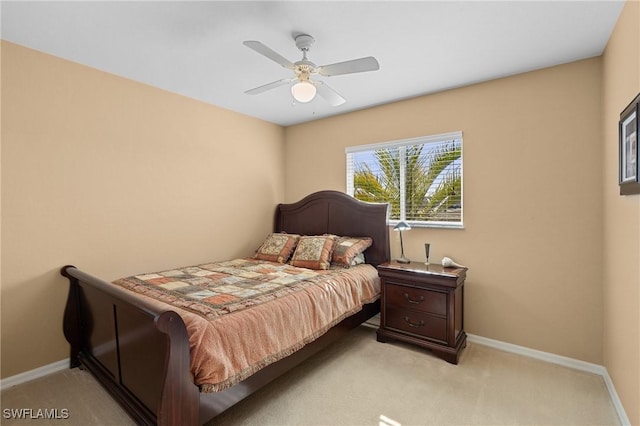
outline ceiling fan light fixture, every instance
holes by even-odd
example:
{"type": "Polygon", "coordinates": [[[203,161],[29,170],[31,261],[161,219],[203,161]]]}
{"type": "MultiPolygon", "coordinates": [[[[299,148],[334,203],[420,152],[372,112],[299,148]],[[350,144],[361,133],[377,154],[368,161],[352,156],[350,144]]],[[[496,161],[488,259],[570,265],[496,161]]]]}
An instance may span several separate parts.
{"type": "Polygon", "coordinates": [[[291,87],[291,92],[295,100],[302,103],[307,103],[314,99],[317,90],[315,86],[308,81],[304,80],[298,82],[291,87]]]}

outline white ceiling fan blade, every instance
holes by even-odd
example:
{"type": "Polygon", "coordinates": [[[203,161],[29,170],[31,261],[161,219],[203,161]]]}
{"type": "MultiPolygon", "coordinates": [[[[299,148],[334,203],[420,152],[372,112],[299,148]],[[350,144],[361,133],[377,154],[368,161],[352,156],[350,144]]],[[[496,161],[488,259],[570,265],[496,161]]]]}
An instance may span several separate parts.
{"type": "Polygon", "coordinates": [[[262,93],[267,91],[289,83],[294,80],[292,77],[288,79],[283,79],[266,84],[246,91],[244,92],[247,94],[253,95],[262,93]]]}
{"type": "Polygon", "coordinates": [[[248,47],[257,52],[281,65],[283,67],[289,69],[293,69],[294,65],[293,63],[262,43],[258,41],[244,41],[243,44],[248,47]]]}
{"type": "Polygon", "coordinates": [[[317,89],[317,93],[323,98],[332,106],[339,106],[347,101],[340,95],[327,85],[321,81],[314,81],[313,83],[315,84],[317,89]]]}
{"type": "Polygon", "coordinates": [[[366,57],[358,59],[321,66],[317,68],[317,72],[321,75],[326,76],[330,76],[361,72],[374,71],[380,68],[377,60],[373,57],[366,57]]]}

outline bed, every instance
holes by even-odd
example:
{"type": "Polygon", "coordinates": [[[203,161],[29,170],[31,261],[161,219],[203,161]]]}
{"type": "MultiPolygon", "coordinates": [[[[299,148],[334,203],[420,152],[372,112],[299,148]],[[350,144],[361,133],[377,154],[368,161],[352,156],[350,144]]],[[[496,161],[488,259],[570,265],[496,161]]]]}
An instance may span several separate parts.
{"type": "MultiPolygon", "coordinates": [[[[69,292],[64,314],[64,335],[70,345],[70,367],[86,367],[138,424],[183,425],[194,425],[206,423],[225,410],[291,369],[379,312],[379,300],[374,298],[360,308],[350,311],[316,337],[277,360],[248,375],[241,375],[239,380],[205,393],[202,386],[195,383],[191,367],[192,361],[188,329],[179,308],[171,309],[171,305],[150,302],[133,291],[90,275],[69,264],[60,273],[69,280],[69,292]]],[[[373,243],[364,251],[365,263],[374,267],[389,260],[388,210],[386,204],[363,203],[343,193],[335,191],[321,191],[309,195],[296,203],[277,205],[273,232],[309,236],[327,235],[369,237],[373,243]]]]}

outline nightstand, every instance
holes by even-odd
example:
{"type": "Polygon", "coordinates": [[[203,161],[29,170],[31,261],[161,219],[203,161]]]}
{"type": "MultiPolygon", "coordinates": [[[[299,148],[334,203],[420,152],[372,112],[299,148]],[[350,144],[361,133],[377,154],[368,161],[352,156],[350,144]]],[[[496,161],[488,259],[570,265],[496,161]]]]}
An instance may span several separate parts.
{"type": "Polygon", "coordinates": [[[377,266],[382,286],[380,327],[377,332],[377,340],[381,342],[396,340],[407,342],[429,349],[448,362],[457,364],[461,351],[466,345],[466,334],[463,327],[463,310],[464,284],[467,268],[445,268],[440,265],[415,262],[404,264],[393,261],[377,266]]]}

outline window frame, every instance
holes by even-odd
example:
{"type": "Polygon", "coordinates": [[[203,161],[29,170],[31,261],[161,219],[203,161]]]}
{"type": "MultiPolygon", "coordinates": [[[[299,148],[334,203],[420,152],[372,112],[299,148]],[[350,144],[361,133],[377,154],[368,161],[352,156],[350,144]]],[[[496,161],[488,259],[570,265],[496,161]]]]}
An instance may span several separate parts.
{"type": "Polygon", "coordinates": [[[355,189],[354,184],[354,175],[353,158],[352,154],[362,152],[374,151],[378,149],[391,149],[400,148],[400,184],[400,219],[390,219],[388,224],[395,226],[398,222],[403,221],[407,223],[412,227],[421,228],[439,228],[464,229],[464,160],[463,137],[462,131],[456,131],[447,133],[371,144],[353,146],[345,148],[346,166],[346,190],[347,194],[354,196],[355,189]],[[459,140],[461,152],[460,159],[460,180],[461,196],[460,203],[461,209],[459,222],[439,221],[426,221],[406,220],[406,191],[405,160],[406,150],[401,148],[413,145],[424,145],[447,142],[453,140],[459,140]]]}

